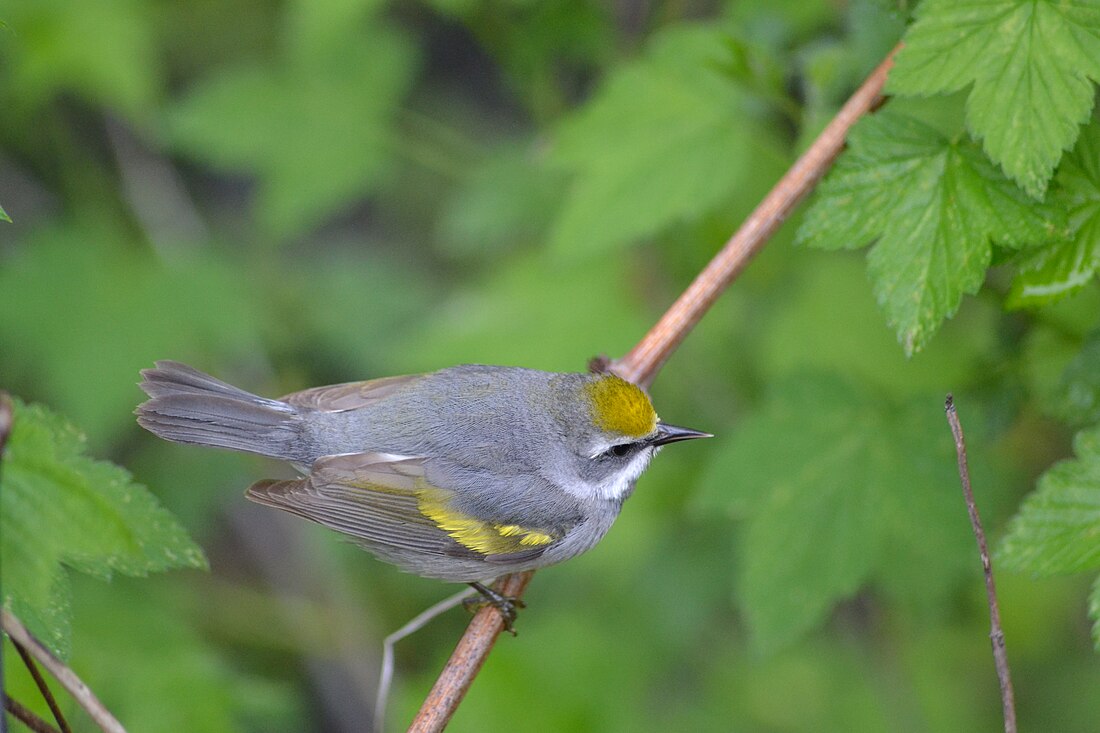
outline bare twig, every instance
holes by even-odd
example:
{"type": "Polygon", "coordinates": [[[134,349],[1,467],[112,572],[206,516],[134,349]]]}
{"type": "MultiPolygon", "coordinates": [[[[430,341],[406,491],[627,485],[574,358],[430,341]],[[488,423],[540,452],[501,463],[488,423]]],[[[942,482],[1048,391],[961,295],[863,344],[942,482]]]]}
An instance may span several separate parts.
{"type": "Polygon", "coordinates": [[[35,733],[60,733],[58,730],[17,701],[5,694],[4,697],[4,708],[14,717],[19,720],[31,730],[35,733]]]}
{"type": "MultiPolygon", "coordinates": [[[[14,416],[12,400],[6,392],[0,390],[0,486],[3,486],[2,474],[4,453],[8,439],[12,429],[14,416]]],[[[0,642],[0,696],[7,689],[3,674],[4,666],[4,647],[0,642]]],[[[7,718],[0,713],[0,733],[7,733],[7,718]]],[[[5,695],[5,707],[10,701],[5,695]]],[[[14,700],[10,702],[22,709],[14,700]]]]}
{"type": "Polygon", "coordinates": [[[948,393],[945,404],[946,415],[955,441],[960,479],[970,520],[978,545],[985,581],[991,624],[990,638],[1001,694],[1004,719],[1004,729],[1006,733],[1016,733],[1017,729],[1013,689],[998,605],[992,568],[986,540],[970,482],[964,437],[952,395],[948,393]]]}
{"type": "MultiPolygon", "coordinates": [[[[474,617],[408,730],[418,732],[441,731],[451,718],[485,661],[496,639],[503,629],[503,620],[499,611],[491,605],[486,605],[474,617]]],[[[497,588],[503,596],[520,597],[534,573],[529,571],[506,576],[497,588]]]]}
{"type": "Polygon", "coordinates": [[[6,392],[0,391],[0,459],[2,459],[6,446],[6,444],[11,432],[13,424],[13,408],[11,398],[6,392]]]}
{"type": "Polygon", "coordinates": [[[433,605],[385,638],[383,646],[382,667],[375,705],[374,730],[378,733],[384,732],[385,712],[393,676],[394,662],[394,647],[396,643],[417,632],[432,620],[458,605],[477,592],[474,588],[469,587],[433,605]]]}
{"type": "MultiPolygon", "coordinates": [[[[821,178],[842,148],[849,130],[856,121],[879,103],[883,86],[900,43],[859,87],[810,147],[796,162],[695,280],[658,322],[626,356],[611,363],[611,369],[625,379],[647,388],[662,366],[718,297],[745,268],[753,256],[759,252],[793,209],[821,178]]],[[[503,626],[500,613],[488,606],[475,616],[410,727],[410,731],[442,731],[484,662],[503,626]]],[[[500,592],[517,598],[529,582],[532,571],[504,577],[500,592]]]]}
{"type": "Polygon", "coordinates": [[[13,639],[13,644],[31,675],[42,696],[54,717],[62,733],[71,733],[71,729],[47,684],[31,655],[25,647],[13,639]]]}
{"type": "Polygon", "coordinates": [[[849,99],[832,120],[744,222],[738,230],[655,325],[627,355],[611,364],[611,370],[627,380],[648,388],[662,366],[716,300],[764,246],[794,208],[813,188],[842,149],[848,132],[852,125],[879,102],[882,88],[900,43],[886,57],[849,99]]]}
{"type": "Polygon", "coordinates": [[[73,671],[50,652],[43,644],[33,637],[19,619],[6,609],[0,609],[0,625],[14,642],[22,646],[41,664],[47,669],[101,728],[108,733],[125,733],[125,729],[103,705],[89,688],[73,671]]]}

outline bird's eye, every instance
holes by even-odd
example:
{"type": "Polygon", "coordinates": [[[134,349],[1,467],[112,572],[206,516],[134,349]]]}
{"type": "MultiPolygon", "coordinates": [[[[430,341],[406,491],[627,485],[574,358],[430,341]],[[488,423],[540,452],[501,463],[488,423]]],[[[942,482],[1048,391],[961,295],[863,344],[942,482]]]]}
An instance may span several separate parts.
{"type": "Polygon", "coordinates": [[[624,457],[633,451],[635,447],[635,443],[625,443],[612,446],[607,452],[617,457],[624,457]]]}

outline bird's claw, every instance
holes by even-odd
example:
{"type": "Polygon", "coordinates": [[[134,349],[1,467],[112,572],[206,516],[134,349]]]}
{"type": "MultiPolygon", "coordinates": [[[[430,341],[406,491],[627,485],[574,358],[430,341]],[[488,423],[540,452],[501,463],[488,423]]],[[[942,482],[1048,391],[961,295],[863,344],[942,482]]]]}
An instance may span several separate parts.
{"type": "Polygon", "coordinates": [[[468,598],[463,603],[467,610],[474,613],[487,606],[492,606],[498,611],[503,621],[505,631],[515,637],[514,623],[517,617],[518,610],[526,607],[525,603],[521,598],[506,596],[487,586],[477,582],[469,584],[482,596],[468,598]]]}

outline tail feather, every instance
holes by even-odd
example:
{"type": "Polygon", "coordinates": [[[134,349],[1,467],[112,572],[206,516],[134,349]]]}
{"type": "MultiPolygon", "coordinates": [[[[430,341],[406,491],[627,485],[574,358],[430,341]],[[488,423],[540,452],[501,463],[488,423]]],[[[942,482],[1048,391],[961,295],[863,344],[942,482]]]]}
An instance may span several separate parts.
{"type": "Polygon", "coordinates": [[[143,381],[138,385],[150,398],[135,410],[138,424],[163,439],[181,443],[217,447],[263,455],[291,461],[300,461],[305,458],[302,437],[303,421],[297,409],[286,403],[256,396],[181,363],[172,361],[158,361],[155,368],[141,371],[143,381]]]}

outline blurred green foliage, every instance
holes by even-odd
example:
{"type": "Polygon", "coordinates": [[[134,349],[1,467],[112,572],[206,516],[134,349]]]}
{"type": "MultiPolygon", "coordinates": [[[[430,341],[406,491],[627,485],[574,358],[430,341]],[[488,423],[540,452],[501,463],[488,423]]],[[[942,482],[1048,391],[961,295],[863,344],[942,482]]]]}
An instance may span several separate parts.
{"type": "MultiPolygon", "coordinates": [[[[52,513],[13,511],[20,444],[3,463],[4,599],[28,580],[38,596],[72,603],[71,664],[133,731],[361,730],[370,718],[381,638],[451,590],[395,571],[324,530],[244,502],[249,482],[285,471],[261,460],[160,443],[133,424],[139,370],[161,357],[184,360],[261,394],[476,361],[579,371],[594,354],[622,355],[642,335],[910,25],[884,111],[861,124],[807,212],[798,211],[666,366],[652,393],[662,416],[719,436],[661,454],[598,549],[534,578],[516,639],[502,639],[451,726],[453,730],[965,731],[997,728],[1000,706],[989,657],[987,611],[943,410],[943,395],[955,392],[986,527],[1012,566],[997,578],[1024,729],[1092,732],[1100,711],[1088,615],[1100,618],[1100,586],[1086,576],[1033,579],[1028,573],[1096,572],[1097,422],[1100,417],[1100,218],[1100,123],[1090,117],[1100,3],[977,3],[924,2],[917,8],[887,0],[613,4],[582,0],[388,3],[378,0],[4,1],[0,8],[0,189],[0,247],[0,387],[61,414],[86,436],[89,453],[126,466],[182,523],[209,557],[211,573],[170,571],[149,579],[73,577],[71,588],[51,585],[59,562],[103,576],[108,569],[62,551],[88,534],[67,518],[88,482],[24,481],[52,513]],[[20,542],[7,523],[34,534],[49,553],[20,542]],[[1031,73],[1065,84],[1016,85],[1031,73]]],[[[398,646],[399,676],[389,715],[394,730],[410,719],[464,626],[457,610],[398,646]]],[[[4,686],[21,702],[43,709],[24,670],[4,653],[4,686]]],[[[98,489],[132,485],[118,470],[82,457],[98,489]]],[[[76,431],[44,416],[57,432],[36,453],[75,451],[76,431]]]]}
{"type": "Polygon", "coordinates": [[[16,399],[12,432],[6,446],[2,475],[4,491],[0,499],[0,546],[4,584],[4,601],[55,654],[68,656],[70,640],[69,582],[60,564],[108,580],[116,573],[138,576],[177,567],[206,568],[206,558],[175,520],[144,487],[133,483],[126,471],[108,462],[92,460],[83,455],[83,437],[69,424],[39,406],[27,407],[16,399]]]}

